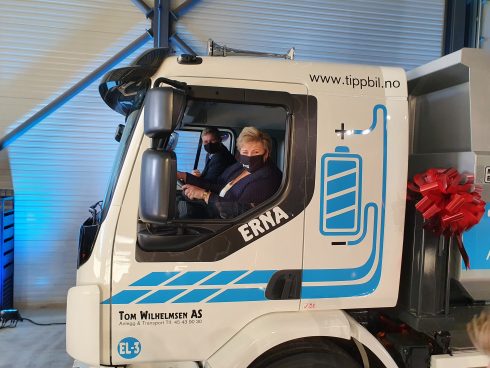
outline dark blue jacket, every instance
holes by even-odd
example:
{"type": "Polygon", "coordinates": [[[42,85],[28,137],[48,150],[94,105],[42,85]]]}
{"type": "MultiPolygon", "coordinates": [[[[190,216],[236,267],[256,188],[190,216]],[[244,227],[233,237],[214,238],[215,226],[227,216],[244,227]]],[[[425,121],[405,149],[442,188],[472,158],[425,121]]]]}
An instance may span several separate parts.
{"type": "MultiPolygon", "coordinates": [[[[216,183],[219,176],[232,164],[236,163],[236,159],[234,157],[226,147],[222,143],[220,149],[220,150],[212,155],[207,162],[201,174],[200,178],[213,183],[216,183]]],[[[188,172],[186,177],[194,176],[188,172]]]]}
{"type": "Polygon", "coordinates": [[[212,183],[197,177],[192,176],[188,176],[187,183],[198,186],[211,192],[208,203],[215,205],[220,213],[220,217],[226,217],[235,216],[251,206],[231,206],[231,204],[248,205],[257,205],[268,199],[278,191],[282,178],[282,173],[274,164],[269,161],[265,166],[235,183],[227,192],[222,199],[219,195],[220,191],[230,182],[241,174],[243,170],[242,164],[238,162],[228,168],[221,174],[216,183],[212,183]]]}

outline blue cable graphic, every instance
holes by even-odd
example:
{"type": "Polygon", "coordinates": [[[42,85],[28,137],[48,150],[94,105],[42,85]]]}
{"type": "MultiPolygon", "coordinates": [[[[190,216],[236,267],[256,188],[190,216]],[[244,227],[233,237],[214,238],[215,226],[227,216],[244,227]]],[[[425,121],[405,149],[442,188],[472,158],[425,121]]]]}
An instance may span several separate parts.
{"type": "Polygon", "coordinates": [[[357,268],[339,269],[309,270],[304,270],[303,276],[302,299],[349,297],[365,295],[372,293],[376,288],[379,283],[382,265],[382,259],[384,239],[385,210],[386,188],[387,154],[387,109],[383,104],[374,105],[373,112],[373,118],[371,126],[367,129],[363,130],[353,130],[352,134],[359,135],[363,135],[368,134],[376,128],[378,111],[381,110],[383,114],[383,157],[382,180],[381,220],[380,229],[379,252],[377,248],[378,208],[377,204],[371,202],[366,205],[364,212],[365,219],[363,232],[359,238],[348,243],[350,245],[355,245],[360,243],[364,238],[367,232],[368,211],[371,207],[374,213],[373,234],[373,244],[371,254],[365,264],[357,268]],[[311,282],[319,282],[350,281],[360,279],[366,276],[371,270],[376,258],[376,253],[379,253],[379,257],[374,274],[368,281],[359,284],[337,285],[328,285],[308,286],[304,283],[311,282]]]}
{"type": "MultiPolygon", "coordinates": [[[[304,270],[303,275],[303,282],[351,281],[361,279],[369,273],[375,260],[377,250],[376,241],[378,233],[377,229],[378,227],[378,206],[374,203],[370,203],[366,205],[364,212],[365,212],[366,220],[370,208],[373,209],[374,216],[373,235],[372,239],[373,245],[370,255],[366,263],[361,266],[355,268],[341,269],[314,269],[304,270]]],[[[354,241],[357,244],[363,240],[367,232],[367,219],[364,223],[364,230],[360,238],[354,241]]]]}

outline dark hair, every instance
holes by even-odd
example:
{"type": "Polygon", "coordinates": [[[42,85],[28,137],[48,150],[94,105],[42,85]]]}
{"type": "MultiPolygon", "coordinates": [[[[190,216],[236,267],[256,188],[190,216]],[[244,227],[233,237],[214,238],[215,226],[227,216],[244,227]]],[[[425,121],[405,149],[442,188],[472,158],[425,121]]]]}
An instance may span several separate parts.
{"type": "Polygon", "coordinates": [[[217,128],[213,127],[208,127],[202,130],[201,137],[202,137],[205,135],[211,135],[216,139],[219,141],[221,141],[221,136],[220,132],[217,128]]]}

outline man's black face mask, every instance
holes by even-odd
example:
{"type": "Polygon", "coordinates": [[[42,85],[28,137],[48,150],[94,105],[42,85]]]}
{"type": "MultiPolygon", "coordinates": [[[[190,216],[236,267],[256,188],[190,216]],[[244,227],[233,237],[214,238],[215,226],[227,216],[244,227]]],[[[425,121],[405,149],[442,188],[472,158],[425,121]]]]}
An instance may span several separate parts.
{"type": "Polygon", "coordinates": [[[216,153],[220,150],[221,144],[220,142],[212,142],[204,145],[204,149],[209,153],[212,154],[216,153]]]}
{"type": "Polygon", "coordinates": [[[248,156],[244,155],[240,155],[240,161],[245,169],[251,173],[255,172],[261,168],[265,165],[264,160],[264,156],[262,155],[248,156]]]}

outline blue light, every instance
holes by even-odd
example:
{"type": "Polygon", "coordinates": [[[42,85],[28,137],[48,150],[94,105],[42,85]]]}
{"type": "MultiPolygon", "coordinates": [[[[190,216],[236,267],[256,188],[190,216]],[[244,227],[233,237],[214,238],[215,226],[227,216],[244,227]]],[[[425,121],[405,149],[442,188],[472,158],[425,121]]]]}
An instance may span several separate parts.
{"type": "MultiPolygon", "coordinates": [[[[106,106],[100,98],[98,91],[98,78],[112,68],[136,51],[135,47],[105,68],[76,89],[67,97],[38,116],[31,125],[11,136],[3,144],[16,143],[9,147],[10,170],[15,191],[15,251],[16,283],[15,302],[28,302],[43,303],[64,302],[68,288],[75,283],[78,233],[80,225],[89,215],[87,207],[103,197],[118,144],[113,138],[116,125],[124,122],[124,118],[106,106]]],[[[148,38],[138,46],[151,45],[148,38]]]]}

